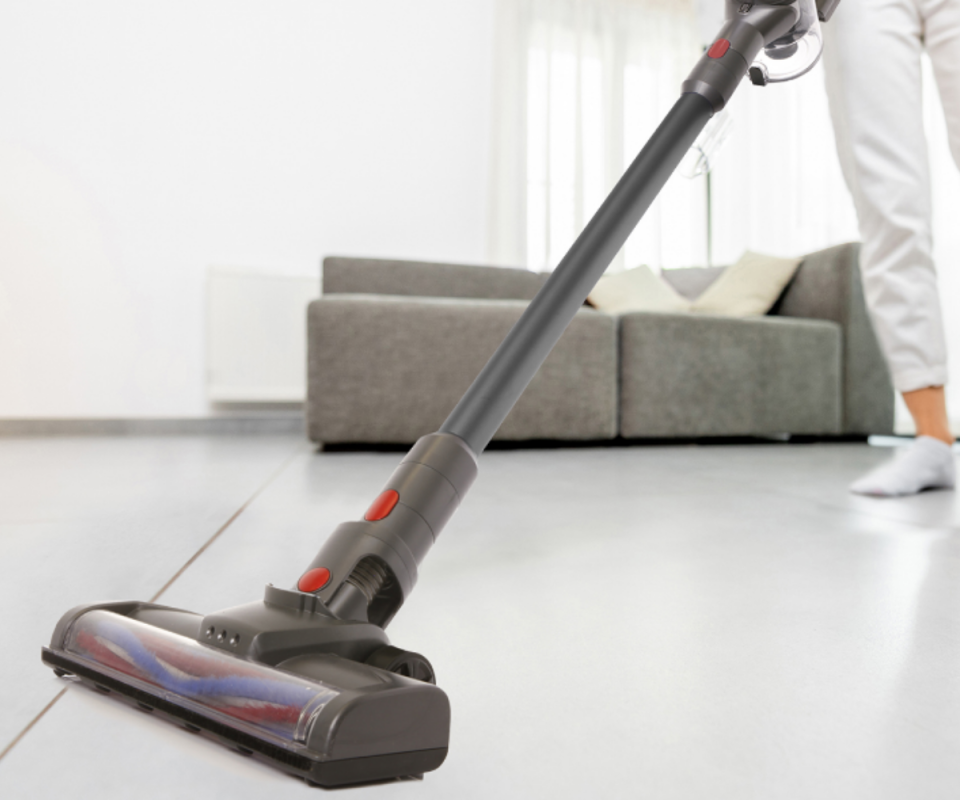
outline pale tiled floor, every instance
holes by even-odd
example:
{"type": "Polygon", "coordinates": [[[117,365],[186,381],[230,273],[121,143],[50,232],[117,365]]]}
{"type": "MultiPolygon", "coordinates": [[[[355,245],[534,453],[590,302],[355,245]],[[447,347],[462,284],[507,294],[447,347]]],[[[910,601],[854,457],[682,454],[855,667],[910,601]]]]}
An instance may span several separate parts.
{"type": "MultiPolygon", "coordinates": [[[[393,798],[558,797],[727,798],[957,798],[960,788],[960,507],[953,493],[931,493],[905,500],[881,501],[848,496],[845,485],[890,452],[857,444],[607,448],[493,452],[483,456],[479,482],[423,567],[419,587],[389,630],[395,644],[427,654],[451,700],[455,719],[447,764],[424,779],[348,790],[349,796],[393,798]]],[[[4,612],[0,691],[0,749],[5,748],[67,684],[41,666],[38,655],[60,614],[73,605],[101,599],[150,599],[225,524],[222,535],[162,593],[162,602],[203,612],[258,598],[266,581],[290,585],[336,523],[360,515],[400,458],[397,453],[316,453],[298,438],[0,439],[0,597],[4,612]]],[[[71,687],[0,761],[0,798],[273,798],[319,796],[322,791],[81,687],[71,687]]]]}

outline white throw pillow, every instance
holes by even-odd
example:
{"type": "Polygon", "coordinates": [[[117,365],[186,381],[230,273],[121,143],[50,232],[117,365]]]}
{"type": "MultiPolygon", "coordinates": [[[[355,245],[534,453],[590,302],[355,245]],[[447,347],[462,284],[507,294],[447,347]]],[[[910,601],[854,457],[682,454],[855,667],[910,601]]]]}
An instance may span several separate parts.
{"type": "Polygon", "coordinates": [[[765,315],[772,307],[796,272],[802,260],[798,258],[776,258],[747,251],[738,262],[726,269],[719,277],[692,305],[692,312],[738,317],[759,316],[765,315]]]}
{"type": "Polygon", "coordinates": [[[680,295],[648,267],[644,265],[630,270],[603,276],[588,297],[589,303],[598,310],[610,313],[626,313],[639,311],[658,312],[687,312],[691,310],[691,303],[680,295]]]}

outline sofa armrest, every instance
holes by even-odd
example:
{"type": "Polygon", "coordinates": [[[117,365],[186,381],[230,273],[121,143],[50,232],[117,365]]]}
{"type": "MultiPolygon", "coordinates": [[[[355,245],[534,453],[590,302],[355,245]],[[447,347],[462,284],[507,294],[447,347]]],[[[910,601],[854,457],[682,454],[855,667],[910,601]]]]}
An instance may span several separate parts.
{"type": "MultiPolygon", "coordinates": [[[[411,443],[423,435],[437,430],[528,305],[522,301],[476,300],[341,294],[321,297],[308,307],[308,373],[307,422],[309,438],[320,443],[411,443]]],[[[496,439],[507,440],[549,439],[594,440],[614,438],[617,428],[617,319],[592,309],[580,310],[499,430],[496,439]]]]}
{"type": "Polygon", "coordinates": [[[843,416],[842,431],[846,434],[871,434],[892,433],[894,420],[894,394],[889,372],[871,323],[864,299],[859,270],[859,244],[848,243],[807,255],[779,302],[777,312],[780,316],[828,320],[839,324],[842,329],[842,401],[843,416]]]}

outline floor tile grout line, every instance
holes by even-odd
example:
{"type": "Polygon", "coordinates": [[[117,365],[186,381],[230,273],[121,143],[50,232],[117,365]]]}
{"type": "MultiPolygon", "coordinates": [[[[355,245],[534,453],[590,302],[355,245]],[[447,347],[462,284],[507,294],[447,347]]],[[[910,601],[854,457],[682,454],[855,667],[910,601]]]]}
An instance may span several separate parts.
{"type": "MultiPolygon", "coordinates": [[[[230,526],[290,465],[303,449],[303,445],[298,445],[294,451],[240,507],[188,560],[151,598],[148,602],[154,602],[168,590],[173,584],[230,526]]],[[[1,762],[8,754],[66,693],[69,687],[64,687],[14,738],[0,753],[1,762]]]]}
{"type": "Polygon", "coordinates": [[[218,539],[232,524],[286,469],[299,454],[303,448],[301,444],[294,451],[241,506],[177,571],[148,601],[152,603],[159,599],[188,568],[193,565],[206,550],[215,543],[218,539]]]}
{"type": "MultiPolygon", "coordinates": [[[[751,486],[764,494],[784,497],[792,500],[813,503],[826,510],[848,514],[864,519],[904,525],[918,533],[923,532],[957,535],[959,525],[951,523],[942,524],[906,520],[863,508],[855,508],[844,506],[840,501],[823,500],[781,485],[760,487],[751,486]]],[[[693,472],[700,477],[709,479],[722,491],[737,490],[749,485],[747,481],[726,476],[709,467],[700,467],[693,472]]],[[[660,465],[663,469],[668,470],[674,474],[689,475],[690,471],[671,463],[660,465]]],[[[887,500],[874,498],[874,502],[883,503],[887,500]]],[[[783,448],[790,449],[792,445],[786,444],[783,448]]],[[[779,450],[781,445],[772,445],[779,450]]],[[[500,453],[513,451],[493,451],[500,453]]]]}
{"type": "MultiPolygon", "coordinates": [[[[945,524],[910,521],[866,509],[861,507],[857,508],[847,507],[836,501],[818,499],[804,493],[780,486],[772,486],[763,488],[763,494],[778,495],[792,499],[816,503],[822,508],[853,515],[868,519],[906,525],[918,531],[946,533],[957,533],[957,525],[949,523],[945,524]]],[[[714,479],[718,482],[725,482],[738,488],[745,485],[744,481],[731,479],[724,476],[718,476],[714,479]]],[[[876,502],[881,503],[888,502],[885,498],[871,498],[876,502]]]]}
{"type": "MultiPolygon", "coordinates": [[[[780,487],[768,487],[765,493],[788,497],[797,500],[814,503],[823,509],[852,515],[870,520],[881,521],[908,526],[918,531],[956,534],[958,532],[956,524],[952,523],[944,524],[905,520],[901,518],[887,515],[861,507],[847,507],[836,501],[819,499],[803,493],[780,487]]],[[[869,498],[875,502],[882,503],[887,502],[887,498],[869,498]]]]}
{"type": "Polygon", "coordinates": [[[957,533],[956,525],[952,523],[942,524],[935,524],[923,522],[906,520],[862,509],[844,509],[840,505],[831,503],[827,501],[819,501],[822,507],[835,511],[841,511],[875,521],[881,521],[903,525],[914,529],[918,532],[949,534],[953,535],[957,533]]]}
{"type": "Polygon", "coordinates": [[[64,695],[67,691],[68,687],[64,687],[59,692],[14,738],[0,753],[0,761],[15,747],[40,720],[64,695]]]}

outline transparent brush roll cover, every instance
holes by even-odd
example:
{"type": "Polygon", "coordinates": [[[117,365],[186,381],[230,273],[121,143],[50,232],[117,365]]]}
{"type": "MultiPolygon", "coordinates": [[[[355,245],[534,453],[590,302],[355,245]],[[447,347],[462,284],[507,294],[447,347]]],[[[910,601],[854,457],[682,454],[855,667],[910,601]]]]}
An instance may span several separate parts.
{"type": "Polygon", "coordinates": [[[91,664],[100,671],[180,706],[192,708],[236,727],[251,728],[288,742],[305,743],[313,719],[340,693],[322,684],[250,662],[201,644],[193,640],[111,612],[99,610],[86,613],[72,624],[64,649],[70,654],[91,664]]]}

